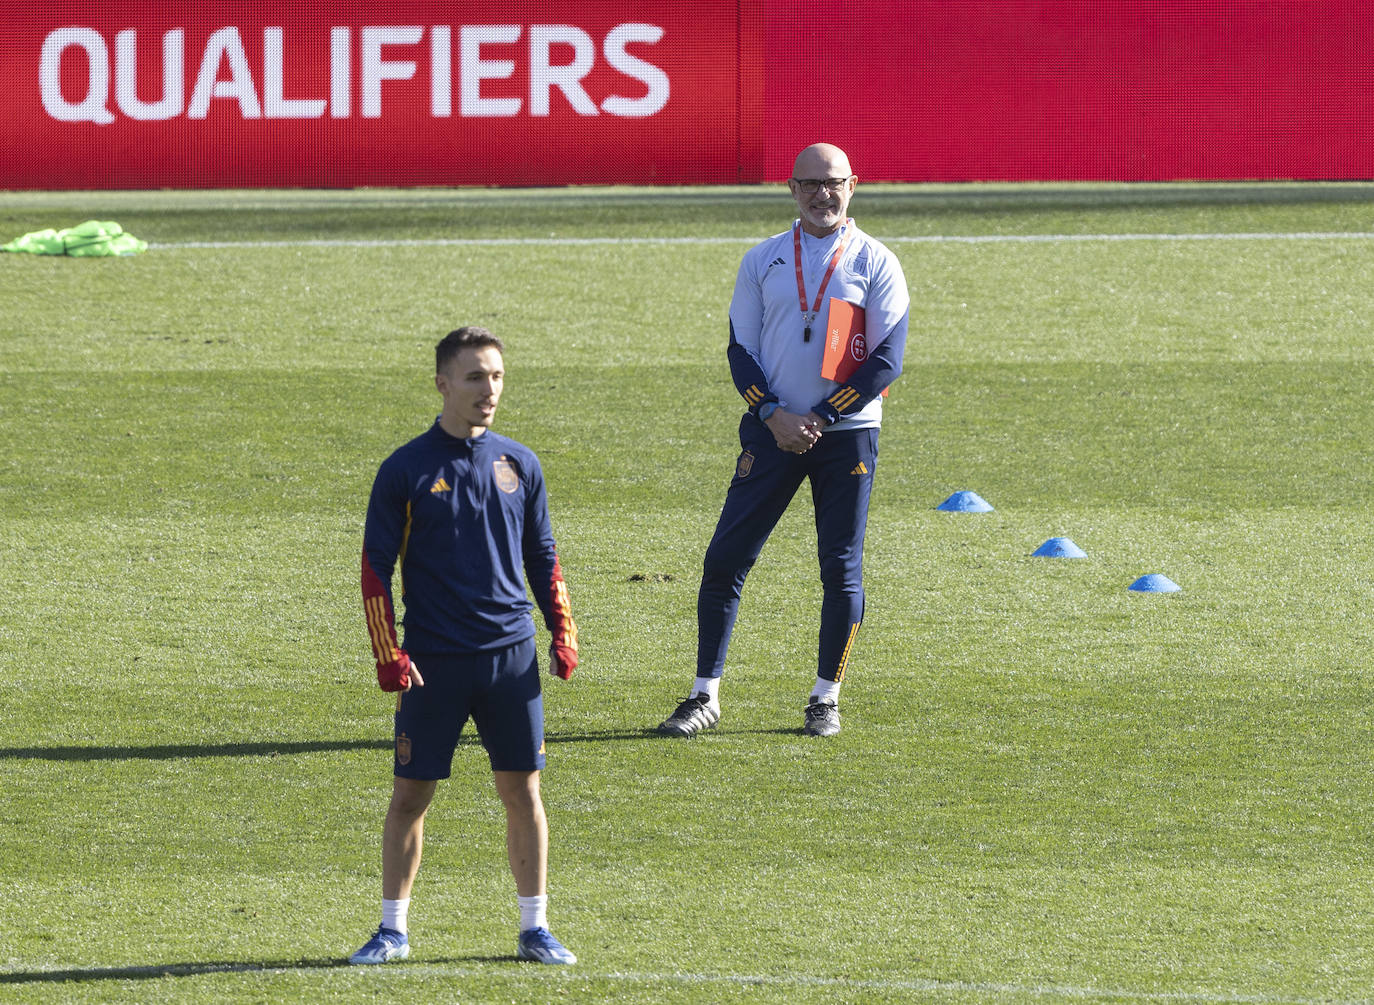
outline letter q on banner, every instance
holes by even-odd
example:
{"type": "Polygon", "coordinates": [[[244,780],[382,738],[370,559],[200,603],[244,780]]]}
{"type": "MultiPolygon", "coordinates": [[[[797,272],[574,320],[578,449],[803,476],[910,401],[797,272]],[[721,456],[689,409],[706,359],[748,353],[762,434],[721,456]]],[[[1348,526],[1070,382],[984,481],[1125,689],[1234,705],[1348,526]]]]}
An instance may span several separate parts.
{"type": "Polygon", "coordinates": [[[103,36],[93,29],[85,27],[69,27],[56,29],[44,39],[40,57],[40,88],[44,110],[58,122],[90,122],[108,125],[116,120],[108,106],[110,86],[110,66],[109,53],[103,36]],[[85,53],[89,69],[86,93],[80,101],[71,102],[62,94],[62,65],[64,57],[73,47],[85,53]]]}

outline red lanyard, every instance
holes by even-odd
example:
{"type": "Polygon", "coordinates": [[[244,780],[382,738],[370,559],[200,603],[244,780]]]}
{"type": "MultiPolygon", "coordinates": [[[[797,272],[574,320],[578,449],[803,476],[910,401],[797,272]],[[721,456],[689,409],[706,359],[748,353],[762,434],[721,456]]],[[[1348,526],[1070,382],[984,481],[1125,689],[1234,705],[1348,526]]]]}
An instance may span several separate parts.
{"type": "Polygon", "coordinates": [[[801,232],[800,221],[794,223],[793,233],[794,241],[794,255],[799,302],[804,324],[804,341],[809,342],[811,337],[811,326],[819,311],[823,296],[831,277],[842,257],[849,239],[848,228],[854,223],[850,218],[843,227],[840,243],[832,256],[813,304],[808,310],[802,261],[801,232]]]}

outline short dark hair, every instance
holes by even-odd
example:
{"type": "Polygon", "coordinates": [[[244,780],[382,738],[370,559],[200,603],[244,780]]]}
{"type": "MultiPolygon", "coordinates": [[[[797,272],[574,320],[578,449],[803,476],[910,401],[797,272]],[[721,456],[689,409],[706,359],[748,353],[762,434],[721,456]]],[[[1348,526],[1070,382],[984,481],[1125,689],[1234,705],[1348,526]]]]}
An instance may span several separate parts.
{"type": "Polygon", "coordinates": [[[436,364],[436,372],[442,371],[447,364],[463,349],[493,347],[504,354],[504,346],[500,339],[489,330],[480,326],[465,326],[448,333],[436,346],[435,352],[436,364]]]}

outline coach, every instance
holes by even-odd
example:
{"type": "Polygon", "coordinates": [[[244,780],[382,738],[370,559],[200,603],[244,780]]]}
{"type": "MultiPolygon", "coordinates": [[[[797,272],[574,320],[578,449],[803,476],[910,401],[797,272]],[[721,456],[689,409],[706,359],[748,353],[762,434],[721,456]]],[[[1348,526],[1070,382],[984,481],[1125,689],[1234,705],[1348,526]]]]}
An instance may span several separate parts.
{"type": "Polygon", "coordinates": [[[803,734],[826,737],[839,732],[838,696],[863,616],[862,553],[882,415],[882,392],[900,375],[908,328],[909,295],[900,262],[887,248],[858,229],[846,213],[858,181],[843,150],[821,142],[798,154],[789,186],[800,215],[791,228],[750,249],[742,259],[729,311],[730,340],[727,354],[733,382],[749,407],[739,426],[740,453],[713,538],[706,551],[699,591],[697,676],[691,693],[658,728],[666,735],[689,736],[715,725],[720,717],[719,686],[745,578],[803,480],[810,480],[823,591],[816,681],[804,711],[803,734]]]}

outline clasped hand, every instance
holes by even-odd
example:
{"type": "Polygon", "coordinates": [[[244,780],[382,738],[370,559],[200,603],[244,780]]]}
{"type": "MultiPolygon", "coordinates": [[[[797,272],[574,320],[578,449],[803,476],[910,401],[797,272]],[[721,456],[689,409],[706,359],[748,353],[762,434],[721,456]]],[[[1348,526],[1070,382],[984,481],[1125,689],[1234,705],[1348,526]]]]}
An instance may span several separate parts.
{"type": "Polygon", "coordinates": [[[774,410],[765,423],[774,436],[779,449],[788,453],[801,454],[811,449],[821,438],[824,421],[814,413],[804,415],[788,412],[779,408],[774,410]]]}

